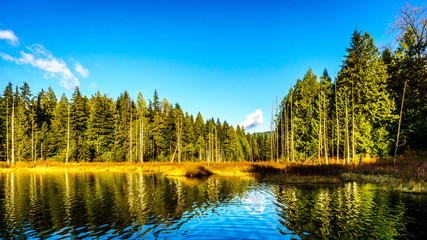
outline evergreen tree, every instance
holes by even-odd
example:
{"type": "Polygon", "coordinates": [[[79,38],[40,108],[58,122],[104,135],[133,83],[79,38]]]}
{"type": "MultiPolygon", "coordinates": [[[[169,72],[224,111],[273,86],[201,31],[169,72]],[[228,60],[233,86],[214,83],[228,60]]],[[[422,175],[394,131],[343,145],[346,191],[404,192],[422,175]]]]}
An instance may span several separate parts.
{"type": "Polygon", "coordinates": [[[0,120],[2,124],[1,125],[1,139],[0,137],[1,148],[4,150],[0,152],[0,158],[4,160],[8,163],[10,162],[10,148],[11,142],[10,144],[11,132],[10,134],[11,126],[11,116],[12,104],[13,92],[12,85],[9,81],[9,83],[5,88],[1,101],[1,111],[0,120]]]}
{"type": "MultiPolygon", "coordinates": [[[[414,34],[410,28],[407,28],[395,53],[387,49],[383,53],[383,60],[387,65],[387,69],[389,76],[387,83],[388,91],[393,98],[396,107],[394,114],[398,115],[402,107],[401,127],[400,132],[401,138],[398,145],[404,145],[399,150],[411,149],[418,150],[425,149],[427,140],[427,124],[424,120],[427,113],[427,69],[426,65],[427,59],[425,55],[419,53],[425,51],[426,47],[425,40],[417,41],[414,34]],[[405,98],[403,95],[406,84],[406,89],[405,98]],[[404,97],[403,105],[401,104],[404,97]]],[[[396,140],[398,124],[398,119],[390,125],[388,129],[393,136],[393,140],[396,140]]]]}
{"type": "MultiPolygon", "coordinates": [[[[339,100],[340,109],[344,109],[343,105],[344,97],[348,99],[350,111],[352,116],[348,118],[351,128],[350,146],[354,144],[356,153],[360,153],[375,156],[383,156],[389,153],[390,149],[390,138],[386,126],[396,117],[391,113],[394,109],[394,104],[385,88],[388,75],[385,66],[378,50],[373,43],[372,37],[367,33],[361,35],[359,31],[354,31],[349,48],[346,49],[347,53],[341,69],[338,74],[337,82],[338,86],[337,93],[339,100]]],[[[341,118],[345,118],[341,110],[341,118]]]]}
{"type": "Polygon", "coordinates": [[[67,137],[68,122],[69,104],[67,97],[63,94],[60,99],[53,113],[52,125],[51,130],[52,128],[52,137],[53,141],[49,144],[52,144],[53,151],[56,156],[57,160],[65,161],[66,157],[67,137]]]}
{"type": "Polygon", "coordinates": [[[309,68],[302,81],[299,78],[295,86],[294,95],[294,107],[293,111],[294,115],[295,133],[295,149],[297,158],[302,158],[306,159],[318,152],[317,151],[318,142],[319,114],[317,110],[319,102],[318,99],[319,85],[316,79],[316,75],[313,74],[311,69],[309,68]]]}
{"type": "Polygon", "coordinates": [[[129,136],[130,126],[131,112],[133,107],[133,103],[127,91],[123,92],[118,98],[116,102],[116,109],[114,117],[114,149],[113,158],[119,161],[130,161],[129,149],[130,151],[130,134],[129,136]]]}
{"type": "Polygon", "coordinates": [[[78,87],[76,87],[72,97],[71,107],[70,111],[71,119],[71,127],[70,154],[70,158],[76,161],[87,161],[92,160],[87,142],[87,137],[86,132],[89,115],[89,111],[88,100],[86,96],[82,96],[80,92],[78,87]]]}
{"type": "Polygon", "coordinates": [[[104,161],[109,160],[113,158],[111,149],[112,149],[114,140],[113,135],[114,125],[114,121],[115,108],[113,100],[105,95],[102,96],[99,91],[89,100],[90,112],[88,121],[87,136],[87,140],[92,159],[104,161]]]}

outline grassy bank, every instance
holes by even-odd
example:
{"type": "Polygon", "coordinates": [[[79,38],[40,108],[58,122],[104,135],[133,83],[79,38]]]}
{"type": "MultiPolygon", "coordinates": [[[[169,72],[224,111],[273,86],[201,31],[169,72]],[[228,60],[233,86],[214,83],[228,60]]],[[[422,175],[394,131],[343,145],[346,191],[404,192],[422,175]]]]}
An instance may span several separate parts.
{"type": "Polygon", "coordinates": [[[44,172],[67,171],[81,171],[92,172],[103,171],[157,173],[169,176],[206,177],[213,175],[222,177],[226,176],[243,177],[248,177],[270,181],[276,181],[290,183],[338,183],[348,181],[352,181],[376,183],[382,188],[386,189],[409,192],[427,192],[427,158],[416,156],[403,156],[398,159],[398,164],[393,165],[391,159],[384,159],[359,165],[344,165],[340,164],[316,165],[291,164],[271,162],[256,163],[248,162],[222,163],[161,163],[157,162],[137,163],[109,163],[105,162],[87,163],[78,163],[72,162],[67,164],[59,162],[50,161],[28,162],[19,162],[14,165],[10,165],[5,163],[0,163],[0,170],[4,172],[11,171],[31,171],[44,172]]]}

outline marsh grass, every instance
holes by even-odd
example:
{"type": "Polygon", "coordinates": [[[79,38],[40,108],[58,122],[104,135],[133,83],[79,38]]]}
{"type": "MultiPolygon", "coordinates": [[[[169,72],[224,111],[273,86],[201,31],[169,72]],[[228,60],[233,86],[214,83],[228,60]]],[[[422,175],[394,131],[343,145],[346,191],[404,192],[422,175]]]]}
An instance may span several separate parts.
{"type": "Polygon", "coordinates": [[[427,158],[426,153],[420,153],[408,152],[398,157],[397,165],[393,165],[392,159],[378,159],[362,162],[362,164],[350,164],[346,165],[338,164],[321,165],[296,163],[288,164],[284,163],[270,162],[255,163],[251,162],[213,163],[189,162],[177,163],[155,162],[135,163],[113,162],[71,162],[67,164],[61,162],[53,161],[21,162],[11,165],[4,162],[0,162],[0,170],[4,172],[7,171],[33,171],[44,172],[67,171],[81,171],[92,172],[103,171],[157,173],[169,176],[182,176],[194,178],[206,178],[210,176],[249,178],[294,183],[337,183],[349,181],[353,181],[374,183],[386,189],[408,192],[427,192],[427,158]]]}

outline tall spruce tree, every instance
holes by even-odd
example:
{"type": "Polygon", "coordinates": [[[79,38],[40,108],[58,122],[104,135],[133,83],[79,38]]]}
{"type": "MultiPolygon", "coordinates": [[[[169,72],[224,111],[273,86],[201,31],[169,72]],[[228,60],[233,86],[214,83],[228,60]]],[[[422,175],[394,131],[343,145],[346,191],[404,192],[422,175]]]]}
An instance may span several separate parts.
{"type": "Polygon", "coordinates": [[[317,153],[318,140],[319,114],[317,109],[319,103],[318,98],[319,85],[317,81],[317,78],[312,71],[310,67],[304,76],[303,80],[298,80],[296,84],[293,97],[294,105],[293,114],[294,112],[295,136],[295,145],[296,157],[299,158],[307,159],[312,155],[317,153]]]}
{"type": "Polygon", "coordinates": [[[390,137],[386,127],[395,117],[392,113],[395,107],[386,89],[386,83],[388,76],[385,65],[378,50],[374,45],[372,37],[366,32],[362,35],[359,31],[354,31],[349,48],[346,49],[347,53],[337,77],[337,95],[339,99],[340,118],[344,120],[345,116],[342,112],[344,99],[348,99],[349,114],[348,118],[349,124],[349,133],[350,149],[346,150],[351,153],[352,144],[354,146],[356,154],[376,156],[382,156],[387,155],[390,151],[390,137]]]}

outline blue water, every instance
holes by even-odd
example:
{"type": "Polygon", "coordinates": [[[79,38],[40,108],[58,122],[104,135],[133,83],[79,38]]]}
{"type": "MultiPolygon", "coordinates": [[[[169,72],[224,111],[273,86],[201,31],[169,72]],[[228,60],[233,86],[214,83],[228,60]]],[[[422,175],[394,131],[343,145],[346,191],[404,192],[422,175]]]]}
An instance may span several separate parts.
{"type": "Polygon", "coordinates": [[[425,195],[403,194],[378,190],[375,185],[369,184],[348,183],[329,185],[295,185],[236,178],[211,178],[202,180],[182,178],[168,178],[156,175],[146,175],[138,173],[53,173],[12,172],[0,174],[0,237],[6,239],[258,239],[427,239],[426,229],[427,199],[425,195]]]}

